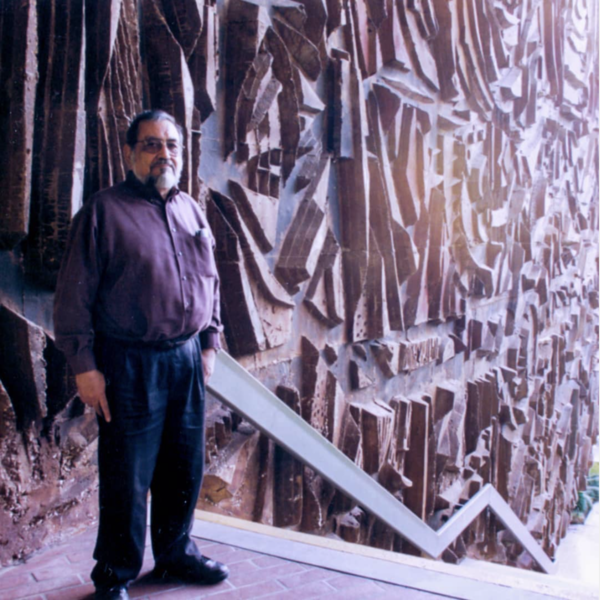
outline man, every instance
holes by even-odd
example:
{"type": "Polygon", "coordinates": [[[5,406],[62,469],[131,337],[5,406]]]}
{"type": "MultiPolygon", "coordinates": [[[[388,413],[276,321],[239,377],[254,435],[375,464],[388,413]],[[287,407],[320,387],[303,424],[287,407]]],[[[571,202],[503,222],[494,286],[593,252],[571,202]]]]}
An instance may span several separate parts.
{"type": "Polygon", "coordinates": [[[195,583],[216,583],[228,577],[228,567],[202,556],[189,536],[204,466],[204,386],[213,371],[221,327],[218,280],[213,252],[214,242],[204,214],[192,198],[177,188],[182,168],[182,130],[170,114],[155,110],[143,112],[134,119],[127,133],[124,156],[130,170],[124,182],[93,195],[75,217],[57,285],[54,314],[56,341],[74,371],[81,400],[97,412],[99,425],[100,522],[94,558],[98,561],[92,572],[97,598],[128,598],[127,587],[141,569],[145,543],[148,489],[151,493],[151,534],[156,577],[173,577],[195,583]]]}

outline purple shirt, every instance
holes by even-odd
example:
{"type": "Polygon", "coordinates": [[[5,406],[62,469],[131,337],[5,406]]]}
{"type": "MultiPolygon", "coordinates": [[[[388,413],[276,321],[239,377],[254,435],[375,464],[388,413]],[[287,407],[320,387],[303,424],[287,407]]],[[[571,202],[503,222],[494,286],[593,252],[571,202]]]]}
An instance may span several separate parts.
{"type": "Polygon", "coordinates": [[[57,346],[63,351],[75,374],[96,369],[93,348],[95,333],[128,341],[152,343],[189,336],[201,332],[202,348],[219,348],[220,317],[219,282],[213,251],[214,239],[202,210],[192,197],[174,188],[164,201],[156,190],[142,185],[130,171],[126,181],[93,195],[74,218],[66,251],[59,274],[54,307],[54,326],[57,346]]]}

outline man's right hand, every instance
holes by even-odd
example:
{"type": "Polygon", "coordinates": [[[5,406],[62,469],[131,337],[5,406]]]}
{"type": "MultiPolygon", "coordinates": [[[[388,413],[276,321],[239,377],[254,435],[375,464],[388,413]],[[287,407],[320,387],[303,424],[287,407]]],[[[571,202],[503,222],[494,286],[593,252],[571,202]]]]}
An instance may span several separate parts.
{"type": "Polygon", "coordinates": [[[111,417],[105,391],[106,385],[104,376],[99,370],[92,370],[76,375],[75,378],[80,398],[85,404],[92,407],[99,416],[103,416],[106,422],[111,422],[111,417]]]}

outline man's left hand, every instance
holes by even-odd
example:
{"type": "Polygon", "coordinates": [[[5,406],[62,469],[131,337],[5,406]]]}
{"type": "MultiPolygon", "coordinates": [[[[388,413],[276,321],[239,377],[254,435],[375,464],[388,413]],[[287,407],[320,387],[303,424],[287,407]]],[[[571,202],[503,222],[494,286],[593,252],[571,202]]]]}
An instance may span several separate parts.
{"type": "Polygon", "coordinates": [[[217,352],[214,348],[207,348],[202,350],[202,358],[204,379],[204,383],[207,384],[214,371],[215,363],[217,352]]]}

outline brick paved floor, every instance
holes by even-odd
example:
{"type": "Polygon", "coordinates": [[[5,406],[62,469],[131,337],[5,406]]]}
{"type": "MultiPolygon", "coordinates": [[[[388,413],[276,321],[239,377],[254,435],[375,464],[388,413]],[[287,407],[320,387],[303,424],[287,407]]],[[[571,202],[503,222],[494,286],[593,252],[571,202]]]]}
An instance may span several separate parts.
{"type": "MultiPolygon", "coordinates": [[[[352,600],[388,599],[413,600],[436,600],[442,596],[311,566],[211,541],[197,539],[198,545],[206,555],[224,562],[230,567],[231,575],[226,581],[214,586],[184,586],[178,582],[165,583],[153,581],[149,574],[153,565],[151,550],[147,548],[146,557],[140,578],[130,587],[130,598],[161,600],[191,600],[209,597],[221,600],[250,600],[256,598],[308,599],[317,598],[352,600]]],[[[0,570],[0,600],[79,600],[92,598],[94,589],[89,576],[94,563],[92,556],[96,530],[92,528],[62,544],[36,554],[23,564],[0,570]]]]}

